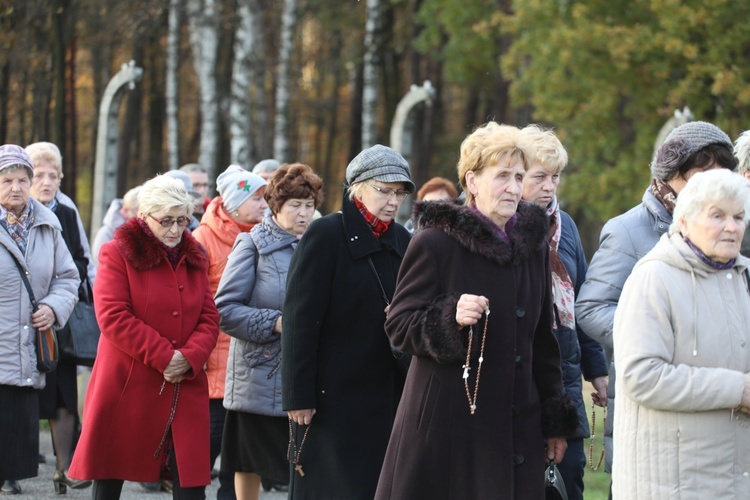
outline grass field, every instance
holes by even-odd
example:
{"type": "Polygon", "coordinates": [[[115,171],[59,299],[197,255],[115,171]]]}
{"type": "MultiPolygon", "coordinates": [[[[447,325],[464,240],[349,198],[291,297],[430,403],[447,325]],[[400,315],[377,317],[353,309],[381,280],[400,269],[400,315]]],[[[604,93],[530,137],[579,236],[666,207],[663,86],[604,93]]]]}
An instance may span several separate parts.
{"type": "MultiPolygon", "coordinates": [[[[604,466],[603,462],[601,466],[597,471],[593,471],[587,464],[584,474],[584,482],[585,486],[584,495],[585,500],[608,500],[610,480],[610,475],[604,472],[604,466]]],[[[603,445],[602,437],[603,435],[603,411],[597,407],[596,420],[595,439],[593,461],[595,466],[603,445]]],[[[591,419],[591,399],[590,395],[593,390],[592,386],[585,381],[583,387],[584,400],[586,401],[589,424],[591,419]]],[[[590,439],[584,439],[584,449],[588,460],[589,447],[590,439]]]]}

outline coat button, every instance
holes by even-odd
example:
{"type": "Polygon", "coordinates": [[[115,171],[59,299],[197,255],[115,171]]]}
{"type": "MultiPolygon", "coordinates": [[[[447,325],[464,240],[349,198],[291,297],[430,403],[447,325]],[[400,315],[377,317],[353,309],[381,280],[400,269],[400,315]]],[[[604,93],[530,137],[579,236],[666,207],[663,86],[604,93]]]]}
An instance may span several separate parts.
{"type": "Polygon", "coordinates": [[[28,325],[24,325],[23,329],[26,330],[28,330],[28,325]]]}
{"type": "Polygon", "coordinates": [[[732,274],[731,273],[727,273],[726,277],[727,279],[732,280],[733,278],[732,274]]]}
{"type": "Polygon", "coordinates": [[[524,457],[521,455],[515,455],[514,458],[514,464],[516,465],[520,465],[524,463],[524,457]]]}
{"type": "Polygon", "coordinates": [[[179,285],[178,289],[181,291],[184,289],[184,285],[179,285]]]}
{"type": "Polygon", "coordinates": [[[176,317],[180,314],[179,313],[178,311],[173,311],[172,315],[174,316],[172,317],[176,317]]]}
{"type": "Polygon", "coordinates": [[[746,478],[750,478],[750,472],[746,471],[741,475],[746,478]]]}
{"type": "Polygon", "coordinates": [[[175,340],[173,340],[171,341],[173,345],[176,345],[177,343],[177,341],[175,340]]]}
{"type": "Polygon", "coordinates": [[[522,318],[525,316],[525,312],[524,308],[520,307],[519,306],[516,310],[516,315],[518,318],[522,318]]]}
{"type": "Polygon", "coordinates": [[[521,363],[521,357],[522,356],[519,355],[515,356],[514,361],[516,365],[520,365],[521,363]]]}
{"type": "Polygon", "coordinates": [[[31,383],[32,381],[32,379],[31,378],[27,378],[26,381],[27,383],[31,383]]]}
{"type": "Polygon", "coordinates": [[[270,349],[264,349],[263,354],[266,358],[270,357],[271,356],[271,352],[270,349]]]}
{"type": "Polygon", "coordinates": [[[520,409],[518,405],[513,405],[512,408],[512,416],[514,416],[514,417],[518,415],[520,411],[520,409]]]}

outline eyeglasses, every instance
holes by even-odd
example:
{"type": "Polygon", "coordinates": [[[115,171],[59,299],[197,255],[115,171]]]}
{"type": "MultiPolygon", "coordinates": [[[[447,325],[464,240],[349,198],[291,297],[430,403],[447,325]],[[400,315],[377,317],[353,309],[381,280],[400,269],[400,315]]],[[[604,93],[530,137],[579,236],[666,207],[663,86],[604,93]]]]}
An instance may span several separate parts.
{"type": "Polygon", "coordinates": [[[147,215],[163,227],[167,228],[171,228],[175,223],[180,227],[186,227],[190,221],[189,217],[181,216],[176,219],[170,218],[166,218],[161,220],[157,219],[150,214],[147,215]]]}
{"type": "Polygon", "coordinates": [[[404,190],[394,190],[390,188],[386,188],[375,185],[368,182],[364,181],[365,184],[371,187],[377,191],[384,199],[390,199],[394,194],[399,202],[404,200],[410,193],[404,190]]]}

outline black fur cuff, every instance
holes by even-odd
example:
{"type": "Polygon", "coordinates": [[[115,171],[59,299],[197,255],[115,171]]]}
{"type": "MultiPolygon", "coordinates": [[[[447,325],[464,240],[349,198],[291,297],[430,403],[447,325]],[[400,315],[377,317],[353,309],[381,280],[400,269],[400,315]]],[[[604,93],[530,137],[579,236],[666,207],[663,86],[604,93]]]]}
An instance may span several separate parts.
{"type": "Polygon", "coordinates": [[[465,362],[467,347],[467,338],[461,332],[455,318],[457,303],[459,299],[459,295],[453,294],[436,298],[428,307],[422,329],[422,333],[428,353],[438,362],[444,363],[465,362]]]}
{"type": "Polygon", "coordinates": [[[542,405],[542,427],[543,433],[546,438],[559,437],[568,437],[574,435],[578,427],[579,422],[577,410],[573,402],[568,395],[565,394],[545,400],[542,405]]]}

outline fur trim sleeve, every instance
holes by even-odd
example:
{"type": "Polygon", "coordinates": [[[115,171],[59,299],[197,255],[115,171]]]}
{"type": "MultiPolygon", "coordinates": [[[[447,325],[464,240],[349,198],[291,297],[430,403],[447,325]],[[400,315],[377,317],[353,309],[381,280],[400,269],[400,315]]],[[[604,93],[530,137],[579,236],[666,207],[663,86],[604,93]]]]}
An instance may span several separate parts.
{"type": "Polygon", "coordinates": [[[432,358],[441,363],[463,362],[466,356],[467,348],[467,340],[455,320],[456,309],[459,297],[456,293],[436,298],[427,308],[422,329],[422,335],[427,351],[432,358]]]}
{"type": "Polygon", "coordinates": [[[542,405],[542,427],[544,436],[548,438],[555,437],[568,437],[574,435],[577,429],[579,423],[577,410],[569,395],[564,394],[545,400],[542,405]]]}

